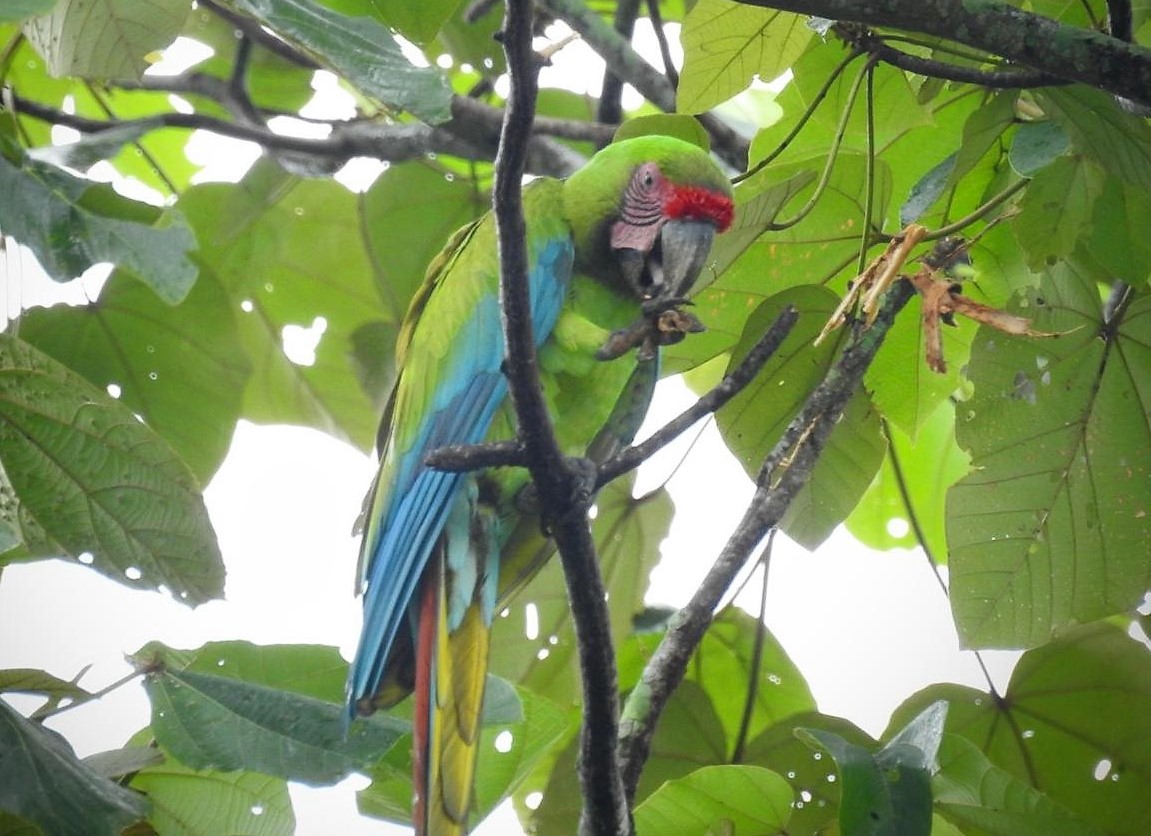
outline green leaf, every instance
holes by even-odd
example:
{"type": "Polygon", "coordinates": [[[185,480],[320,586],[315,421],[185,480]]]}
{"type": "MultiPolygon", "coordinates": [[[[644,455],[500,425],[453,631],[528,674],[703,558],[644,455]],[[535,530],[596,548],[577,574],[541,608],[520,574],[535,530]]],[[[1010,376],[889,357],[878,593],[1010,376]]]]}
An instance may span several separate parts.
{"type": "Polygon", "coordinates": [[[1066,133],[1059,124],[1049,121],[1023,123],[1018,127],[1009,150],[1009,161],[1014,171],[1022,176],[1030,177],[1064,155],[1070,147],[1070,142],[1066,133]]]}
{"type": "Polygon", "coordinates": [[[139,283],[116,271],[104,286],[97,301],[86,306],[59,306],[28,311],[21,320],[21,337],[103,389],[115,385],[119,400],[142,418],[173,447],[203,485],[208,482],[226,455],[241,408],[243,392],[251,367],[239,338],[235,312],[216,277],[205,269],[189,295],[177,307],[165,304],[139,283]]]}
{"type": "Polygon", "coordinates": [[[744,90],[757,76],[768,82],[788,70],[803,52],[814,33],[800,15],[744,5],[726,0],[700,0],[686,16],[681,37],[685,53],[685,61],[677,97],[677,107],[680,112],[696,113],[708,110],[744,90]]]}
{"type": "Polygon", "coordinates": [[[836,349],[835,340],[826,340],[815,348],[811,344],[839,303],[834,294],[822,288],[805,286],[794,288],[775,294],[758,307],[747,323],[745,330],[728,366],[729,371],[736,366],[786,306],[794,304],[799,314],[797,323],[785,341],[752,382],[718,412],[717,423],[726,444],[752,478],[757,474],[763,460],[829,367],[836,349]]]}
{"type": "Polygon", "coordinates": [[[347,728],[345,706],[257,684],[188,670],[174,671],[160,667],[147,675],[144,686],[152,703],[152,726],[159,744],[182,763],[195,769],[250,770],[315,785],[336,783],[352,771],[368,769],[410,728],[408,723],[382,716],[357,721],[347,728]]]}
{"type": "MultiPolygon", "coordinates": [[[[569,736],[573,728],[571,715],[551,701],[522,688],[517,688],[510,692],[522,707],[522,718],[514,722],[491,722],[487,714],[487,695],[485,695],[485,724],[480,735],[478,762],[475,778],[475,803],[471,818],[473,825],[481,820],[518,787],[539,761],[547,756],[556,742],[569,736]]],[[[409,749],[402,741],[371,771],[372,784],[357,794],[358,808],[362,814],[410,824],[412,791],[410,758],[406,757],[409,749]]],[[[489,692],[493,683],[500,680],[489,676],[489,692]]]]}
{"type": "Polygon", "coordinates": [[[950,490],[947,505],[947,536],[950,547],[952,604],[961,640],[967,646],[1017,647],[1038,645],[1068,626],[1130,609],[1143,597],[1151,564],[1151,514],[1148,484],[1151,479],[1151,428],[1147,425],[1151,395],[1151,296],[1138,294],[1114,322],[1105,323],[1099,292],[1091,279],[1069,263],[1049,271],[1039,288],[1026,291],[1009,310],[1034,317],[1033,328],[1062,335],[1057,338],[1011,337],[984,326],[977,335],[969,368],[975,395],[958,409],[957,440],[971,453],[973,471],[950,490]]]}
{"type": "Polygon", "coordinates": [[[1047,796],[1002,768],[995,766],[973,743],[962,737],[949,734],[943,736],[940,758],[940,770],[932,783],[937,808],[948,820],[962,826],[973,827],[990,836],[1076,836],[1102,833],[1098,829],[1083,822],[1047,796]]]}
{"type": "Polygon", "coordinates": [[[59,700],[66,699],[76,702],[89,700],[93,696],[90,692],[73,682],[63,680],[42,670],[25,668],[0,670],[0,692],[12,692],[37,694],[55,698],[59,700]]]}
{"type": "Polygon", "coordinates": [[[1135,285],[1144,285],[1151,274],[1151,237],[1145,233],[1151,226],[1151,193],[1111,176],[1106,179],[1102,193],[1095,202],[1092,220],[1092,234],[1086,245],[1089,254],[1106,274],[1135,285]]]}
{"type": "Polygon", "coordinates": [[[683,778],[667,782],[635,809],[636,835],[654,834],[722,832],[767,834],[786,833],[793,799],[791,787],[780,775],[760,767],[741,765],[716,765],[702,768],[683,778]]]}
{"type": "Polygon", "coordinates": [[[170,209],[161,211],[116,195],[111,187],[79,178],[59,169],[21,155],[0,137],[0,192],[8,196],[0,205],[0,229],[31,249],[49,276],[60,283],[75,278],[96,263],[110,262],[130,271],[171,305],[183,300],[195,281],[196,269],[187,255],[196,245],[193,235],[177,211],[170,209]]]}
{"type": "MultiPolygon", "coordinates": [[[[896,725],[928,703],[944,698],[951,704],[945,731],[964,737],[980,749],[992,763],[1106,833],[1143,835],[1151,818],[1151,799],[1145,790],[1151,783],[1151,752],[1145,742],[1151,738],[1151,656],[1145,646],[1111,624],[1101,622],[1067,631],[1053,642],[1025,653],[1014,669],[1006,694],[994,696],[957,685],[933,685],[908,700],[891,718],[896,725]]],[[[981,783],[989,793],[999,779],[989,773],[981,783]]]]}
{"type": "Polygon", "coordinates": [[[800,545],[813,550],[823,543],[854,509],[872,482],[885,457],[887,444],[882,433],[879,414],[866,393],[861,390],[848,402],[841,419],[833,429],[808,479],[797,493],[780,521],[780,528],[800,545]]]}
{"type": "Polygon", "coordinates": [[[117,779],[135,773],[144,768],[164,763],[165,759],[163,753],[153,746],[131,745],[119,749],[95,753],[83,759],[84,765],[103,778],[117,779]]]}
{"type": "Polygon", "coordinates": [[[212,674],[334,703],[343,702],[348,667],[337,648],[319,645],[259,645],[244,641],[208,642],[196,650],[173,649],[158,642],[151,642],[133,654],[134,663],[141,668],[161,667],[169,671],[188,671],[212,674]]]}
{"type": "Polygon", "coordinates": [[[52,75],[102,79],[133,80],[140,78],[151,62],[151,54],[170,45],[177,35],[189,13],[189,7],[185,0],[150,0],[144,3],[133,0],[59,0],[49,14],[26,22],[24,30],[29,40],[45,58],[52,75]]]}
{"type": "Polygon", "coordinates": [[[944,523],[945,500],[948,488],[969,472],[969,458],[959,448],[954,439],[955,407],[949,402],[944,402],[924,424],[915,440],[890,422],[883,427],[888,440],[887,455],[879,472],[845,523],[848,529],[862,543],[876,549],[909,548],[921,545],[936,562],[945,562],[947,557],[944,523]]]}
{"type": "Polygon", "coordinates": [[[221,595],[224,572],[215,536],[193,477],[171,449],[125,407],[60,364],[9,334],[0,334],[0,461],[21,507],[45,533],[74,557],[126,585],[149,589],[166,586],[179,601],[194,605],[221,595]]]}
{"type": "Polygon", "coordinates": [[[1020,202],[1020,213],[1012,225],[1019,244],[1027,252],[1028,266],[1034,271],[1066,259],[1074,250],[1078,242],[1088,232],[1093,204],[1103,191],[1103,175],[1097,165],[1081,157],[1060,157],[1036,174],[1020,202]]]}
{"type": "Polygon", "coordinates": [[[944,193],[951,182],[951,176],[957,162],[957,154],[953,153],[945,158],[930,170],[914,185],[900,209],[899,215],[901,227],[919,220],[944,193]]]}
{"type": "MultiPolygon", "coordinates": [[[[460,5],[460,0],[424,0],[418,3],[413,3],[408,0],[363,0],[362,5],[374,10],[375,15],[385,24],[398,31],[406,38],[418,44],[422,44],[432,39],[460,5]]],[[[337,5],[327,0],[326,5],[337,5]]]]}
{"type": "Polygon", "coordinates": [[[931,832],[932,804],[930,781],[947,711],[946,703],[937,702],[927,708],[874,756],[866,749],[823,729],[800,729],[796,732],[802,740],[831,754],[838,767],[841,780],[840,827],[843,833],[900,836],[926,835],[931,832]]]}
{"type": "Polygon", "coordinates": [[[373,18],[345,16],[310,0],[234,0],[234,6],[249,14],[335,71],[363,93],[374,98],[387,107],[407,111],[424,121],[436,124],[450,119],[451,89],[442,73],[435,67],[416,67],[405,58],[393,35],[373,18]]]}
{"type": "Polygon", "coordinates": [[[1146,191],[1151,190],[1151,129],[1144,120],[1121,109],[1110,94],[1081,85],[1071,85],[1066,87],[1050,87],[1037,94],[1038,100],[1067,133],[1078,152],[1093,159],[1122,182],[1146,191]]]}
{"type": "Polygon", "coordinates": [[[48,833],[66,835],[118,834],[121,829],[146,815],[148,804],[141,796],[93,773],[78,760],[69,745],[57,733],[30,722],[0,699],[0,796],[0,808],[34,822],[48,833]]]}
{"type": "Polygon", "coordinates": [[[950,181],[953,185],[974,169],[987,152],[1001,143],[1003,134],[1015,124],[1015,102],[1018,96],[1016,90],[994,94],[980,107],[969,114],[962,129],[962,143],[956,155],[955,164],[950,174],[950,181]]]}
{"type": "Polygon", "coordinates": [[[627,120],[615,132],[612,141],[617,142],[627,139],[641,136],[658,135],[675,137],[695,145],[706,151],[710,151],[710,136],[697,119],[691,115],[658,113],[638,116],[627,120]]]}
{"type": "Polygon", "coordinates": [[[26,18],[34,16],[48,14],[59,0],[7,0],[5,6],[0,9],[0,21],[21,21],[26,18]]]}
{"type": "Polygon", "coordinates": [[[157,833],[200,834],[244,834],[248,836],[289,836],[296,832],[296,823],[286,780],[246,771],[227,772],[191,769],[170,760],[163,764],[143,769],[133,777],[130,786],[146,794],[153,805],[148,821],[157,833]]]}
{"type": "Polygon", "coordinates": [[[789,823],[791,833],[823,833],[829,822],[837,819],[841,786],[833,763],[820,751],[814,752],[795,735],[796,728],[818,728],[836,735],[855,745],[871,750],[878,746],[874,740],[849,721],[810,711],[790,716],[767,729],[748,743],[743,753],[742,762],[762,766],[788,777],[790,784],[799,795],[789,823]]]}

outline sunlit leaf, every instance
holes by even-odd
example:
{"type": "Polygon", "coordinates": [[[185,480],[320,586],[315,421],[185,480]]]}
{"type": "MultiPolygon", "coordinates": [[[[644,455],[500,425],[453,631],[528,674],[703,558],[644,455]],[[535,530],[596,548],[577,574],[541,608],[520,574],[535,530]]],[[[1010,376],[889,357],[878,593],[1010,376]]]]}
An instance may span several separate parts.
{"type": "Polygon", "coordinates": [[[79,761],[66,741],[55,732],[28,721],[0,699],[0,796],[0,808],[37,823],[46,833],[83,835],[97,833],[114,834],[145,815],[149,805],[143,797],[93,773],[79,761]]]}
{"type": "Polygon", "coordinates": [[[716,765],[702,768],[683,778],[668,782],[635,809],[636,836],[678,833],[720,832],[768,834],[787,833],[793,798],[792,789],[780,775],[760,767],[740,765],[716,765]]]}
{"type": "Polygon", "coordinates": [[[168,445],[124,406],[39,351],[7,334],[0,334],[0,460],[19,504],[49,536],[72,556],[122,583],[147,590],[165,586],[180,601],[195,605],[222,594],[224,574],[218,547],[194,478],[168,445]]]}
{"type": "Polygon", "coordinates": [[[0,21],[20,21],[31,16],[47,14],[59,0],[8,0],[4,7],[0,8],[0,21]]]}
{"type": "Polygon", "coordinates": [[[984,327],[976,337],[969,369],[975,395],[958,407],[957,439],[971,453],[973,471],[950,490],[947,505],[952,604],[962,642],[972,646],[1033,646],[1068,627],[1131,608],[1144,596],[1151,560],[1146,544],[1151,541],[1151,428],[1147,425],[1151,395],[1151,298],[1138,295],[1114,322],[1103,323],[1103,306],[1094,280],[1067,264],[1049,272],[1039,288],[1026,291],[1011,311],[1033,317],[1036,330],[1062,334],[1057,338],[1010,337],[984,327]]]}
{"type": "Polygon", "coordinates": [[[189,5],[182,0],[59,0],[48,15],[25,22],[25,34],[47,60],[50,70],[54,75],[104,79],[138,79],[148,66],[149,54],[168,46],[175,38],[189,13],[189,5]]]}
{"type": "Polygon", "coordinates": [[[741,92],[757,77],[769,82],[789,69],[805,48],[814,33],[799,15],[722,0],[699,0],[685,19],[681,37],[685,53],[685,63],[678,90],[677,107],[680,112],[695,113],[705,111],[741,92]]]}

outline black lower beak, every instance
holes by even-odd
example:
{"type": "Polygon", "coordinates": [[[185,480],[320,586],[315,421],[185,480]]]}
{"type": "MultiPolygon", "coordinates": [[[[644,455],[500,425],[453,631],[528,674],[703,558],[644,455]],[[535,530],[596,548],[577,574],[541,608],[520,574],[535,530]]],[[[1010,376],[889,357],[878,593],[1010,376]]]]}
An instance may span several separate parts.
{"type": "Polygon", "coordinates": [[[662,288],[653,288],[656,297],[684,297],[688,295],[708,259],[715,234],[715,225],[709,221],[697,220],[673,220],[665,223],[660,234],[659,248],[662,256],[662,288]]]}

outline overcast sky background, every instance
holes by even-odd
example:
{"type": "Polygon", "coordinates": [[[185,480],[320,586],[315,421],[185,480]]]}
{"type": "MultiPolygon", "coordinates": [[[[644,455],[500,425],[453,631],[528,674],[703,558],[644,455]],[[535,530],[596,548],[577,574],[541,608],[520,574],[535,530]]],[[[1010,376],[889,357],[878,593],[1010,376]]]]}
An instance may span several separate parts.
{"type": "MultiPolygon", "coordinates": [[[[124,657],[151,640],[190,649],[212,640],[245,639],[259,644],[302,643],[337,645],[349,659],[359,630],[360,606],[352,594],[357,545],[350,532],[375,466],[372,458],[314,430],[240,423],[227,460],[204,493],[227,566],[226,599],[191,610],[160,594],[132,591],[80,565],[56,560],[6,567],[0,587],[0,668],[35,667],[67,679],[91,664],[82,684],[95,691],[130,672],[124,657]]],[[[947,681],[986,687],[973,654],[960,652],[948,607],[921,551],[876,552],[864,548],[842,529],[814,554],[777,537],[768,595],[766,622],[805,676],[823,712],[847,718],[877,737],[894,707],[929,683],[947,681]]],[[[690,433],[642,469],[638,491],[648,490],[676,472],[668,484],[678,511],[648,596],[649,603],[676,606],[686,602],[745,509],[753,488],[710,424],[677,470],[695,433],[690,433]]],[[[141,685],[136,681],[104,698],[48,721],[83,755],[118,747],[148,722],[149,706],[141,685]]],[[[408,833],[356,814],[353,792],[368,782],[355,776],[335,789],[292,788],[299,834],[408,833]]],[[[27,255],[10,248],[0,258],[0,301],[11,318],[21,307],[94,298],[100,284],[97,271],[85,282],[62,287],[45,280],[27,255]]],[[[190,152],[211,165],[203,179],[236,179],[254,158],[251,145],[198,137],[190,152]]],[[[583,46],[576,43],[555,56],[555,71],[573,89],[595,91],[600,84],[583,46]]],[[[645,433],[690,405],[695,397],[676,379],[662,384],[645,433]]],[[[1004,689],[1017,653],[985,654],[998,688],[1004,689]]],[[[506,806],[476,832],[490,836],[512,832],[516,818],[506,806]]],[[[318,97],[313,116],[348,106],[329,90],[318,97]]],[[[751,584],[740,603],[753,612],[758,610],[758,584],[751,584]]],[[[353,167],[360,186],[378,164],[363,162],[353,167]]],[[[26,711],[37,701],[12,697],[11,702],[26,711]]]]}

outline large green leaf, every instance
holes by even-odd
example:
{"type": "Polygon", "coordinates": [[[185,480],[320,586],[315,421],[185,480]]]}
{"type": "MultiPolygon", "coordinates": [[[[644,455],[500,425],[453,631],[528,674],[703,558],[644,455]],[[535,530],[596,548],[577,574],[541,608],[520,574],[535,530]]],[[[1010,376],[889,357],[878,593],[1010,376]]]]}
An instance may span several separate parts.
{"type": "Polygon", "coordinates": [[[11,145],[0,134],[0,192],[7,197],[0,204],[0,229],[31,249],[50,277],[59,282],[69,281],[97,263],[110,262],[125,268],[172,305],[183,299],[196,279],[196,269],[187,254],[197,246],[192,233],[177,210],[161,210],[118,196],[111,187],[82,179],[50,165],[33,160],[11,145]]]}
{"type": "Polygon", "coordinates": [[[409,728],[409,723],[381,715],[346,725],[346,706],[259,684],[188,670],[172,670],[156,663],[151,666],[144,685],[152,703],[152,726],[159,744],[182,763],[196,769],[249,770],[311,784],[334,784],[352,771],[365,770],[380,759],[409,728]]]}
{"type": "Polygon", "coordinates": [[[235,310],[215,277],[205,270],[189,296],[179,306],[168,306],[140,284],[117,271],[105,285],[97,301],[87,306],[59,306],[29,311],[21,320],[21,337],[102,388],[115,385],[119,399],[167,441],[204,485],[224,458],[241,411],[242,396],[251,368],[238,336],[235,310]]]}
{"type": "Polygon", "coordinates": [[[1102,171],[1096,163],[1082,157],[1061,157],[1035,175],[1020,204],[1020,214],[1012,226],[1020,245],[1027,254],[1029,268],[1038,270],[1067,258],[1088,231],[1093,205],[1102,192],[1104,180],[1102,171]]]}
{"type": "Polygon", "coordinates": [[[809,549],[816,549],[854,509],[868,488],[885,458],[887,443],[882,433],[879,414],[864,391],[859,390],[848,403],[839,422],[833,429],[808,479],[796,494],[780,522],[780,528],[795,541],[809,549]]]}
{"type": "Polygon", "coordinates": [[[1093,159],[1122,182],[1146,191],[1151,190],[1151,129],[1145,120],[1123,110],[1110,94],[1082,85],[1045,87],[1038,100],[1065,130],[1080,153],[1093,159]]]}
{"type": "Polygon", "coordinates": [[[814,32],[800,15],[736,3],[729,0],[700,0],[686,17],[681,36],[685,54],[685,61],[677,96],[677,108],[680,112],[697,113],[708,110],[746,89],[755,77],[772,80],[790,68],[806,47],[814,32]]]}
{"type": "Polygon", "coordinates": [[[5,6],[0,9],[0,21],[21,21],[29,17],[47,14],[59,0],[7,0],[5,6]]]}
{"type": "Polygon", "coordinates": [[[131,778],[130,786],[146,795],[153,806],[147,821],[158,834],[244,834],[248,836],[289,836],[296,832],[296,823],[286,780],[252,772],[234,771],[194,770],[170,760],[163,764],[142,769],[131,778]]]}
{"type": "MultiPolygon", "coordinates": [[[[993,695],[957,685],[933,685],[909,699],[891,718],[896,726],[928,704],[943,698],[951,704],[946,729],[971,741],[993,764],[1109,834],[1145,834],[1151,819],[1151,798],[1145,791],[1151,783],[1151,751],[1145,743],[1151,736],[1151,654],[1143,644],[1133,640],[1112,624],[1098,623],[1071,630],[1055,641],[1025,653],[1016,666],[1006,693],[993,695]]],[[[996,774],[989,774],[982,779],[989,794],[995,790],[996,774]]]]}
{"type": "Polygon", "coordinates": [[[752,478],[756,476],[764,458],[778,440],[789,422],[824,375],[833,358],[837,340],[826,340],[815,348],[812,343],[839,302],[834,294],[821,287],[795,287],[776,294],[759,306],[749,320],[729,365],[729,370],[736,366],[786,306],[794,304],[799,314],[797,323],[785,341],[752,382],[718,412],[717,423],[726,444],[752,478]]]}
{"type": "Polygon", "coordinates": [[[120,403],[39,351],[8,334],[0,334],[0,461],[21,510],[70,555],[126,585],[150,589],[165,587],[178,599],[193,606],[222,594],[224,572],[215,536],[193,477],[167,444],[120,403]]]}
{"type": "Polygon", "coordinates": [[[103,79],[138,79],[150,63],[150,54],[171,44],[189,14],[189,4],[184,0],[59,0],[50,13],[26,22],[23,30],[47,61],[53,75],[103,79]]]}
{"type": "Polygon", "coordinates": [[[372,13],[383,23],[399,32],[406,38],[421,45],[434,37],[445,22],[461,4],[459,0],[424,0],[418,4],[405,0],[334,0],[321,0],[324,4],[350,14],[355,7],[363,7],[359,14],[372,13]]]}
{"type": "Polygon", "coordinates": [[[1039,288],[1029,290],[1011,307],[1014,313],[1033,316],[1035,329],[1062,334],[1057,338],[1010,337],[986,327],[977,334],[969,370],[975,394],[958,408],[957,439],[971,453],[973,471],[948,492],[947,532],[952,570],[951,598],[961,639],[968,646],[1029,646],[1041,643],[1065,627],[1129,609],[1143,597],[1151,570],[1151,490],[1151,429],[1148,425],[1151,402],[1151,298],[1144,293],[1122,310],[1117,321],[1105,323],[1100,295],[1093,280],[1069,263],[1049,271],[1039,288]]]}
{"type": "MultiPolygon", "coordinates": [[[[365,252],[364,236],[371,233],[360,226],[356,211],[357,198],[332,181],[303,181],[288,174],[271,162],[259,163],[239,185],[209,184],[190,189],[179,202],[204,243],[203,257],[220,280],[239,319],[239,335],[254,368],[244,396],[243,416],[260,422],[301,424],[315,427],[369,449],[379,414],[360,385],[351,362],[353,332],[367,323],[396,316],[382,302],[373,277],[373,265],[365,252]],[[313,359],[298,356],[294,363],[284,351],[285,328],[320,332],[313,359]]],[[[376,361],[389,366],[391,345],[386,345],[387,352],[376,361]]]]}
{"type": "Polygon", "coordinates": [[[310,0],[232,0],[232,5],[257,19],[331,68],[362,92],[389,107],[407,111],[429,123],[440,123],[450,118],[450,88],[442,73],[435,67],[415,67],[402,53],[394,37],[384,25],[369,17],[349,17],[310,0]]]}
{"type": "Polygon", "coordinates": [[[683,778],[669,781],[635,809],[636,836],[653,836],[676,833],[732,833],[781,834],[790,832],[787,828],[793,802],[792,789],[781,776],[762,767],[734,765],[716,765],[702,768],[683,778]]]}
{"type": "Polygon", "coordinates": [[[945,498],[948,488],[969,472],[969,460],[954,440],[955,408],[950,402],[944,402],[921,428],[916,440],[889,423],[884,426],[888,441],[888,451],[882,467],[869,488],[846,521],[847,528],[861,542],[875,549],[912,548],[920,544],[937,562],[945,562],[947,557],[944,523],[945,498]]]}
{"type": "Polygon", "coordinates": [[[996,766],[970,741],[956,735],[944,735],[940,752],[940,771],[932,782],[937,809],[949,820],[959,825],[973,826],[989,836],[1076,836],[1101,833],[1037,790],[1005,770],[996,766]]]}
{"type": "Polygon", "coordinates": [[[45,832],[65,836],[113,835],[145,815],[149,806],[141,796],[95,774],[78,760],[69,745],[56,733],[27,720],[0,699],[0,808],[37,823],[45,832]]]}

